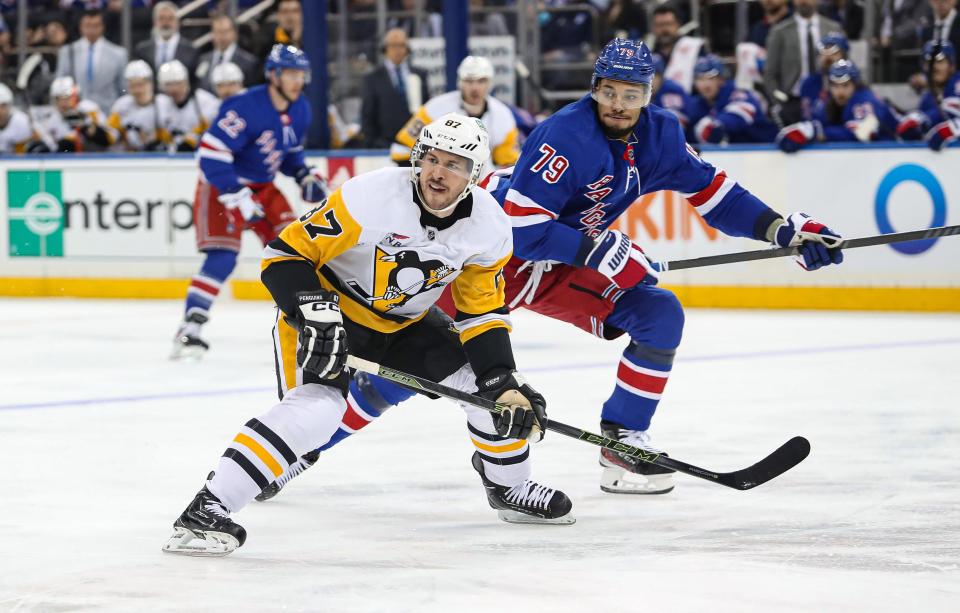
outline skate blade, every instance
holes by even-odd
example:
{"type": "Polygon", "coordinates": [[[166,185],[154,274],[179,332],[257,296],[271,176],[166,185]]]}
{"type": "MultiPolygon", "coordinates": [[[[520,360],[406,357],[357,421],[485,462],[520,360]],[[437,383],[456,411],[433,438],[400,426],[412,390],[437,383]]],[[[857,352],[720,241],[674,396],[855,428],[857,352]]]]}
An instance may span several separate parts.
{"type": "Polygon", "coordinates": [[[168,359],[173,360],[196,361],[202,359],[207,350],[202,345],[184,345],[174,340],[174,346],[168,359]]]}
{"type": "Polygon", "coordinates": [[[236,538],[228,534],[217,532],[195,532],[179,527],[174,527],[174,533],[162,547],[163,552],[185,555],[196,556],[219,557],[226,556],[239,547],[239,543],[236,538]]]}
{"type": "Polygon", "coordinates": [[[576,522],[576,518],[569,513],[563,516],[556,518],[548,519],[509,510],[498,510],[498,517],[502,520],[508,523],[523,524],[538,524],[561,525],[571,525],[576,522]]]}
{"type": "Polygon", "coordinates": [[[603,472],[600,486],[601,490],[608,493],[650,495],[665,494],[673,490],[675,486],[674,473],[668,473],[649,475],[641,475],[629,472],[619,467],[606,467],[603,472]]]}

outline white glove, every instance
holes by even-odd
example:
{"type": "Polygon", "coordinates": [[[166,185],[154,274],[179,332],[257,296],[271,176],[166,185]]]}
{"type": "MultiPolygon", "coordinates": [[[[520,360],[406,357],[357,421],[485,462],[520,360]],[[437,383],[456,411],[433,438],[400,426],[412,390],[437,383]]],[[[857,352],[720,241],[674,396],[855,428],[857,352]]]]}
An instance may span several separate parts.
{"type": "Polygon", "coordinates": [[[221,194],[218,198],[219,202],[228,210],[238,209],[244,220],[249,222],[254,219],[264,217],[264,212],[261,205],[254,197],[252,190],[248,187],[244,187],[236,192],[221,194]]]}

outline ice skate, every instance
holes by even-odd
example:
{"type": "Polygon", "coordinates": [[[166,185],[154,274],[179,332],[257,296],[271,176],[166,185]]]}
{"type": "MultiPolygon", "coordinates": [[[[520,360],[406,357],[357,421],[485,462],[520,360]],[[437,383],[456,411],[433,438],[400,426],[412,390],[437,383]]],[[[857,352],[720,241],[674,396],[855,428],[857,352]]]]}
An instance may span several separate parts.
{"type": "Polygon", "coordinates": [[[255,500],[262,502],[270,499],[277,495],[282,488],[291,480],[313,465],[317,460],[319,456],[319,451],[312,451],[304,455],[277,479],[266,486],[255,498],[255,500]]]}
{"type": "Polygon", "coordinates": [[[162,548],[165,552],[196,556],[225,556],[245,543],[246,533],[244,528],[229,518],[229,512],[223,505],[221,501],[204,486],[185,510],[174,523],[174,533],[162,548]]]}
{"type": "Polygon", "coordinates": [[[198,360],[209,350],[209,344],[200,338],[200,331],[202,324],[208,320],[205,316],[193,312],[182,324],[175,337],[170,359],[174,360],[189,359],[198,360]]]}
{"type": "MultiPolygon", "coordinates": [[[[601,478],[601,489],[609,493],[632,494],[662,494],[670,492],[675,486],[674,471],[641,460],[630,456],[607,449],[602,449],[600,453],[600,463],[604,468],[601,478]]],[[[642,449],[661,454],[663,453],[651,445],[648,431],[626,430],[616,423],[603,421],[601,425],[602,435],[642,449]]]]}
{"type": "Polygon", "coordinates": [[[516,486],[510,487],[499,485],[486,478],[479,454],[475,452],[472,458],[472,465],[480,475],[485,488],[490,506],[498,511],[498,516],[504,521],[510,523],[545,524],[569,525],[575,523],[576,519],[570,513],[573,504],[563,492],[539,484],[529,479],[516,486]]]}

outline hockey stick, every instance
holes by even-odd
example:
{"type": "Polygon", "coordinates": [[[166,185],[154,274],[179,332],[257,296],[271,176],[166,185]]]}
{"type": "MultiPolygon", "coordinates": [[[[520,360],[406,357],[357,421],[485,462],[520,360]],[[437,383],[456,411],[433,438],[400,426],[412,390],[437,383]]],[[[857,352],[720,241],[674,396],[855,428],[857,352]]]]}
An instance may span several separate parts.
{"type": "MultiPolygon", "coordinates": [[[[766,259],[795,255],[799,253],[799,247],[784,247],[780,248],[750,251],[671,261],[653,262],[660,272],[766,259]]],[[[843,240],[835,248],[846,249],[936,238],[960,234],[960,225],[953,225],[920,230],[886,234],[843,240]]]]}
{"type": "MultiPolygon", "coordinates": [[[[634,457],[640,460],[739,490],[751,489],[772,479],[792,468],[805,459],[811,448],[808,440],[800,436],[792,438],[775,451],[752,466],[729,473],[716,473],[664,455],[652,452],[549,419],[546,429],[576,439],[634,457]]],[[[421,393],[429,393],[466,403],[493,413],[499,413],[503,407],[493,401],[416,376],[401,372],[379,364],[349,355],[346,363],[349,368],[379,376],[421,393]]]]}

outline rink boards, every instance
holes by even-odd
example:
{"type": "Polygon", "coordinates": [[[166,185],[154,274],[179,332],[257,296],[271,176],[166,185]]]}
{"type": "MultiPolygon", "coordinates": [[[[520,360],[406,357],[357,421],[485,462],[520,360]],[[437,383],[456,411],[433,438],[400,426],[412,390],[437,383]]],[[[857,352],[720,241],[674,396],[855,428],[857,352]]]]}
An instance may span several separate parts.
{"type": "MultiPolygon", "coordinates": [[[[182,297],[188,278],[199,266],[190,211],[198,173],[193,156],[138,155],[68,156],[53,155],[40,158],[5,158],[0,161],[0,244],[0,296],[182,297]]],[[[938,154],[913,146],[822,148],[789,155],[764,147],[713,149],[702,154],[781,213],[804,210],[850,238],[960,223],[960,148],[938,154]]],[[[843,267],[808,273],[782,259],[665,273],[661,283],[676,291],[687,306],[710,306],[960,311],[960,237],[848,251],[843,267]]],[[[640,197],[617,226],[633,235],[654,260],[670,260],[760,248],[756,241],[727,237],[708,227],[684,199],[674,192],[659,192],[640,197]]],[[[310,156],[310,162],[320,167],[337,187],[350,177],[391,164],[381,150],[310,156]]],[[[247,232],[231,291],[236,298],[267,298],[258,280],[260,244],[247,232]]],[[[306,210],[294,181],[282,176],[277,183],[299,211],[306,210]]]]}

